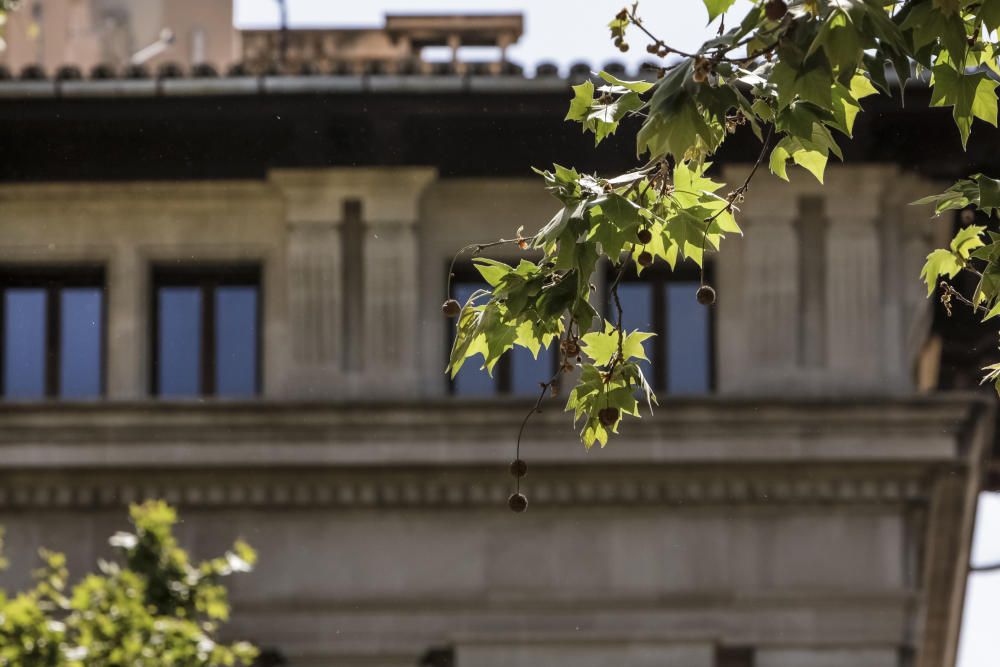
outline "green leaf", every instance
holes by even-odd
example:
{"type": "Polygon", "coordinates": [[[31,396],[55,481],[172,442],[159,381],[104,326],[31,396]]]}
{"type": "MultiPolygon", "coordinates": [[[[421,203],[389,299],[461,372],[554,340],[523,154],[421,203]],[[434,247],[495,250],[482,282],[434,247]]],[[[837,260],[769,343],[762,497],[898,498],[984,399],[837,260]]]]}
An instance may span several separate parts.
{"type": "Polygon", "coordinates": [[[984,209],[1000,208],[1000,181],[978,174],[975,179],[979,187],[979,196],[978,207],[984,209]]]}
{"type": "Polygon", "coordinates": [[[962,0],[933,0],[933,6],[939,9],[946,16],[958,13],[962,6],[962,0]]]}
{"type": "Polygon", "coordinates": [[[983,246],[982,233],[986,228],[982,226],[975,225],[971,225],[959,230],[956,234],[950,244],[951,251],[954,255],[963,260],[968,260],[972,251],[983,246]]]}
{"type": "MultiPolygon", "coordinates": [[[[619,335],[617,330],[612,323],[606,321],[604,332],[590,332],[581,338],[582,344],[582,351],[593,360],[594,364],[600,366],[607,366],[613,357],[617,355],[619,335]]],[[[651,333],[633,331],[622,336],[622,348],[623,358],[619,361],[627,361],[631,359],[638,359],[648,361],[643,344],[644,341],[655,335],[651,333]]]]}
{"type": "Polygon", "coordinates": [[[807,54],[812,55],[818,48],[822,48],[831,64],[842,71],[846,70],[853,71],[864,53],[863,38],[847,11],[836,9],[828,15],[807,54]]]}
{"type": "Polygon", "coordinates": [[[832,92],[832,105],[831,109],[836,119],[838,128],[848,136],[852,136],[855,119],[861,110],[860,99],[878,93],[870,80],[863,74],[859,72],[852,77],[849,88],[838,81],[834,85],[832,92]]]}
{"type": "Polygon", "coordinates": [[[828,159],[827,154],[814,146],[793,137],[785,137],[775,146],[770,155],[769,166],[772,173],[787,181],[786,162],[790,159],[796,164],[806,169],[815,176],[818,181],[822,184],[825,169],[828,159]]]}
{"type": "Polygon", "coordinates": [[[959,73],[948,65],[938,65],[933,68],[933,87],[931,101],[931,106],[952,106],[954,118],[960,132],[963,148],[966,147],[974,118],[979,118],[995,126],[997,125],[997,98],[995,92],[997,83],[981,72],[971,74],[959,73]]]}
{"type": "Polygon", "coordinates": [[[656,85],[652,82],[642,80],[634,81],[622,80],[607,72],[602,71],[598,73],[601,78],[614,86],[618,86],[636,93],[644,93],[656,85]]]}
{"type": "Polygon", "coordinates": [[[927,295],[929,296],[933,294],[937,284],[939,277],[943,275],[951,278],[958,274],[962,267],[957,257],[951,252],[945,249],[936,249],[928,255],[924,266],[921,273],[921,278],[923,278],[927,286],[927,295]]]}
{"type": "Polygon", "coordinates": [[[832,103],[832,88],[834,80],[829,67],[819,60],[815,58],[807,61],[811,63],[808,67],[796,68],[781,60],[772,68],[769,82],[777,87],[779,109],[790,105],[797,97],[803,100],[811,102],[825,109],[830,107],[832,103]]]}
{"type": "Polygon", "coordinates": [[[486,258],[479,257],[473,259],[474,266],[487,283],[494,288],[499,286],[504,278],[513,270],[510,266],[502,262],[486,258]]]}
{"type": "Polygon", "coordinates": [[[574,96],[570,103],[570,106],[564,120],[585,121],[590,112],[590,108],[593,103],[595,86],[590,80],[571,87],[574,92],[574,96]]]}
{"type": "Polygon", "coordinates": [[[979,17],[990,32],[1000,29],[1000,0],[983,0],[978,12],[979,17]]]}
{"type": "Polygon", "coordinates": [[[703,0],[709,15],[709,24],[720,15],[724,13],[734,4],[735,0],[703,0]]]}
{"type": "Polygon", "coordinates": [[[988,382],[994,382],[996,390],[1000,396],[1000,363],[987,366],[982,369],[984,371],[990,371],[981,379],[981,384],[988,382]]]}
{"type": "Polygon", "coordinates": [[[681,161],[691,153],[703,154],[714,150],[723,137],[722,133],[709,127],[708,123],[699,110],[693,98],[684,93],[674,108],[658,113],[651,114],[637,135],[637,148],[640,155],[648,151],[651,159],[668,155],[673,155],[676,161],[681,161]]]}

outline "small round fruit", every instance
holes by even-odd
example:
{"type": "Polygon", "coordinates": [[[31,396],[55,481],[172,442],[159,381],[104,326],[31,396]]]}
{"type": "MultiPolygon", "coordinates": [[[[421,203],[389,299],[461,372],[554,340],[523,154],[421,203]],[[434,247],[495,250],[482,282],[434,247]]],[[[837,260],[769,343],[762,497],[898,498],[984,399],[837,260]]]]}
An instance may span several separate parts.
{"type": "Polygon", "coordinates": [[[652,254],[647,251],[642,251],[638,256],[637,261],[640,266],[645,267],[650,266],[653,262],[653,258],[652,254]]]}
{"type": "Polygon", "coordinates": [[[659,50],[659,46],[655,43],[651,43],[646,46],[647,53],[652,54],[657,54],[659,50]]]}
{"type": "Polygon", "coordinates": [[[522,513],[526,510],[528,503],[526,496],[520,493],[513,493],[508,499],[508,505],[511,510],[518,513],[522,513]]]}
{"type": "Polygon", "coordinates": [[[524,477],[527,472],[527,465],[525,461],[520,459],[515,459],[509,466],[510,473],[513,477],[518,478],[524,477]]]}
{"type": "Polygon", "coordinates": [[[607,407],[601,410],[598,413],[599,420],[604,427],[609,428],[613,426],[619,420],[619,409],[611,407],[607,407]]]}
{"type": "Polygon", "coordinates": [[[715,303],[716,299],[716,291],[709,285],[701,285],[696,292],[696,298],[699,304],[707,306],[715,303]]]}
{"type": "Polygon", "coordinates": [[[651,231],[647,228],[643,228],[637,231],[637,235],[638,241],[644,245],[650,243],[652,239],[652,235],[651,231]]]}
{"type": "Polygon", "coordinates": [[[975,219],[975,213],[970,209],[964,209],[961,211],[960,218],[962,223],[967,225],[972,223],[975,219]]]}
{"type": "Polygon", "coordinates": [[[782,0],[769,0],[765,5],[765,13],[768,19],[772,21],[777,21],[782,19],[785,15],[787,11],[787,4],[782,0]]]}
{"type": "Polygon", "coordinates": [[[461,305],[454,299],[447,299],[442,306],[442,311],[445,316],[451,318],[457,317],[461,311],[461,305]]]}
{"type": "Polygon", "coordinates": [[[625,43],[623,43],[618,47],[621,52],[624,53],[628,52],[629,48],[629,44],[625,43]]]}

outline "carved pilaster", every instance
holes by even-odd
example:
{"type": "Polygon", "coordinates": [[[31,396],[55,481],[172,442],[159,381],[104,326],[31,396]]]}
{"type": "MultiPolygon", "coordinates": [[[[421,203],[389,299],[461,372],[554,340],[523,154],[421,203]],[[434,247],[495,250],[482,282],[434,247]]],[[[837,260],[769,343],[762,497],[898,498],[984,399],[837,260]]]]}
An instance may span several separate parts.
{"type": "Polygon", "coordinates": [[[747,232],[742,255],[742,276],[744,295],[744,316],[742,330],[731,334],[745,336],[749,365],[744,369],[745,377],[740,386],[745,390],[787,388],[787,381],[798,359],[799,284],[797,280],[800,257],[794,222],[797,215],[797,201],[795,197],[785,197],[773,188],[779,185],[769,180],[759,190],[744,212],[742,223],[747,232]]]}
{"type": "Polygon", "coordinates": [[[419,325],[417,306],[419,298],[417,256],[417,239],[413,221],[367,223],[364,250],[365,280],[363,355],[365,372],[371,381],[379,381],[380,392],[406,396],[415,390],[418,378],[417,341],[419,325]]]}
{"type": "Polygon", "coordinates": [[[295,366],[288,393],[312,397],[362,396],[377,381],[380,395],[412,392],[416,382],[416,351],[418,287],[416,225],[422,192],[437,175],[433,168],[409,168],[297,170],[276,170],[270,177],[285,194],[289,234],[289,286],[292,356],[295,366]]]}
{"type": "Polygon", "coordinates": [[[335,188],[336,181],[326,171],[277,171],[271,177],[285,197],[288,229],[288,256],[289,342],[291,366],[287,391],[288,395],[308,397],[336,394],[340,385],[341,368],[343,276],[340,230],[343,214],[342,200],[335,188]]]}
{"type": "Polygon", "coordinates": [[[826,281],[828,358],[831,375],[829,379],[834,386],[877,387],[882,380],[881,353],[882,295],[880,219],[884,182],[861,170],[839,170],[828,179],[826,206],[830,223],[827,236],[826,281]]]}
{"type": "Polygon", "coordinates": [[[289,234],[289,289],[291,324],[291,350],[293,362],[297,365],[309,367],[335,367],[340,357],[342,338],[341,302],[343,290],[341,263],[341,248],[338,226],[332,223],[324,224],[293,225],[289,234]]]}

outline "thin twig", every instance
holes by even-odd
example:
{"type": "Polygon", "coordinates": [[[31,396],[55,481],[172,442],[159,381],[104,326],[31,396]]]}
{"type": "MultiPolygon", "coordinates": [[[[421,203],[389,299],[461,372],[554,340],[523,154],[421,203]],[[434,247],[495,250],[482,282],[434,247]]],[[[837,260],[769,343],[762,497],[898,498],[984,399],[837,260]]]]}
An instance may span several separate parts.
{"type": "MultiPolygon", "coordinates": [[[[635,12],[635,8],[627,10],[628,19],[650,39],[669,53],[673,53],[685,58],[695,59],[700,58],[717,62],[725,61],[734,63],[745,64],[775,49],[780,41],[780,37],[771,44],[755,53],[742,58],[733,58],[726,55],[737,48],[751,42],[753,37],[767,33],[758,31],[744,40],[729,46],[716,46],[711,56],[707,53],[689,53],[671,46],[648,30],[635,12]]],[[[769,33],[787,27],[787,20],[782,22],[769,33]]]]}
{"type": "Polygon", "coordinates": [[[972,573],[986,573],[991,572],[1000,571],[1000,562],[984,565],[970,565],[969,570],[972,573]]]}
{"type": "MultiPolygon", "coordinates": [[[[702,263],[704,263],[704,258],[709,230],[713,222],[724,213],[733,209],[736,201],[743,197],[749,189],[751,181],[758,170],[767,152],[773,134],[774,126],[769,124],[767,134],[763,140],[761,150],[751,170],[741,185],[727,196],[727,205],[707,219],[702,244],[702,263]]],[[[704,272],[702,269],[700,278],[701,284],[704,285],[704,272]]]]}
{"type": "Polygon", "coordinates": [[[470,250],[474,250],[473,255],[477,255],[486,249],[497,246],[512,243],[530,243],[534,241],[535,235],[528,237],[521,237],[513,239],[501,239],[497,241],[485,243],[475,243],[467,245],[456,252],[451,260],[447,279],[446,292],[449,297],[451,296],[451,285],[454,274],[455,265],[461,255],[470,250]]]}
{"type": "Polygon", "coordinates": [[[976,304],[965,296],[951,285],[945,281],[941,281],[940,286],[944,291],[946,296],[950,298],[954,298],[964,304],[976,311],[982,311],[987,314],[990,310],[981,304],[976,304]]]}
{"type": "MultiPolygon", "coordinates": [[[[559,347],[560,361],[559,368],[549,380],[540,384],[541,390],[539,395],[535,403],[529,412],[524,417],[520,425],[517,436],[515,450],[515,460],[520,459],[520,445],[527,425],[532,415],[541,412],[541,406],[546,395],[558,381],[559,377],[564,371],[567,365],[567,356],[561,343],[559,347]]],[[[570,340],[573,335],[572,333],[574,320],[571,318],[566,329],[566,338],[561,340],[570,340]]],[[[520,493],[520,477],[515,477],[515,493],[520,493]]]]}

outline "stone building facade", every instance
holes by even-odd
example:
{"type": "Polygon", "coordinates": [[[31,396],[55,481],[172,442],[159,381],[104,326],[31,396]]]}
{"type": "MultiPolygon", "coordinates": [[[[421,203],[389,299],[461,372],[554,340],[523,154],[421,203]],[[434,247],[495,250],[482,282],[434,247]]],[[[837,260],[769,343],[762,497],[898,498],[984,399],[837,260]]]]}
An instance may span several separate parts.
{"type": "MultiPolygon", "coordinates": [[[[442,73],[0,82],[0,270],[3,400],[0,404],[0,515],[13,568],[0,574],[0,587],[24,586],[39,546],[67,551],[71,570],[80,574],[110,552],[104,539],[123,524],[126,503],[161,496],[181,508],[180,540],[197,555],[215,553],[242,535],[261,553],[258,570],[233,582],[231,636],[250,639],[295,666],[360,666],[943,667],[954,663],[975,506],[993,452],[993,399],[979,393],[937,392],[931,308],[917,279],[924,255],[947,226],[906,203],[940,187],[951,158],[940,152],[935,167],[881,157],[892,147],[877,125],[887,112],[862,115],[847,166],[830,166],[825,187],[802,175],[789,185],[759,174],[740,220],[748,236],[728,239],[710,269],[720,297],[702,336],[680,354],[704,353],[704,391],[673,392],[669,373],[655,414],[629,424],[606,449],[586,452],[556,397],[532,423],[523,447],[529,511],[517,516],[506,509],[514,436],[531,401],[520,394],[516,368],[507,383],[467,392],[443,375],[450,324],[439,315],[451,256],[467,242],[499,238],[549,220],[555,205],[526,167],[556,158],[606,173],[631,163],[632,146],[611,139],[599,152],[560,122],[569,84],[561,78],[442,73]],[[76,316],[70,304],[91,294],[97,308],[76,316]]],[[[737,142],[717,169],[727,182],[741,182],[753,152],[737,142]]]]}

